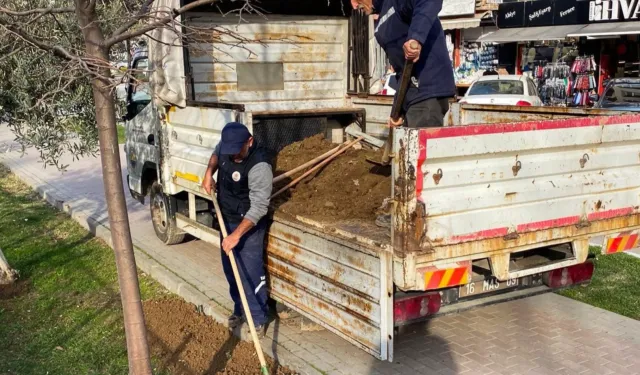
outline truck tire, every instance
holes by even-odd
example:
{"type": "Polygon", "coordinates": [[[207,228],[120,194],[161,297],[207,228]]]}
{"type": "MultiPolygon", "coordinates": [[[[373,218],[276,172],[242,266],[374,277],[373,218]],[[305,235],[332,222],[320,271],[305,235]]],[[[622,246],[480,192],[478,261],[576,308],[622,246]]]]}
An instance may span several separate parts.
{"type": "Polygon", "coordinates": [[[162,186],[156,181],[152,185],[150,191],[150,211],[153,225],[156,235],[164,244],[169,245],[179,244],[184,241],[185,233],[179,230],[176,223],[175,216],[176,211],[175,206],[171,204],[171,199],[164,194],[162,190],[162,186]]]}

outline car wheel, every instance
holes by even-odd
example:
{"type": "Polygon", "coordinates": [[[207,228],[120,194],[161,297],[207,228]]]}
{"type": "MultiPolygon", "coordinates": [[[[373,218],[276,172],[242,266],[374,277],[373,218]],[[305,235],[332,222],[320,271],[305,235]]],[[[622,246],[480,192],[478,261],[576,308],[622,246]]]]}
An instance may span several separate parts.
{"type": "Polygon", "coordinates": [[[171,199],[164,194],[162,190],[162,187],[156,180],[151,187],[150,192],[150,211],[153,225],[156,235],[161,241],[167,245],[177,244],[183,242],[185,237],[185,233],[178,229],[175,217],[176,209],[171,203],[171,199]]]}

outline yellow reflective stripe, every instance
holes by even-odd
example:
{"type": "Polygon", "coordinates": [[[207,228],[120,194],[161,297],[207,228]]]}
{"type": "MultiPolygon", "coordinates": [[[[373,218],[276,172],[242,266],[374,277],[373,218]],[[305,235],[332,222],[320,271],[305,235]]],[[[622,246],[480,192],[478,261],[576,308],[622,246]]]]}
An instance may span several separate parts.
{"type": "Polygon", "coordinates": [[[623,251],[626,247],[628,240],[629,242],[630,236],[624,236],[621,241],[616,251],[617,252],[623,251]]]}
{"type": "Polygon", "coordinates": [[[194,174],[181,172],[180,171],[176,171],[175,173],[176,177],[182,178],[182,179],[198,183],[200,182],[200,177],[194,174]]]}
{"type": "Polygon", "coordinates": [[[448,284],[452,276],[455,271],[455,269],[451,268],[449,269],[447,269],[439,285],[439,288],[442,288],[448,286],[448,284]]]}

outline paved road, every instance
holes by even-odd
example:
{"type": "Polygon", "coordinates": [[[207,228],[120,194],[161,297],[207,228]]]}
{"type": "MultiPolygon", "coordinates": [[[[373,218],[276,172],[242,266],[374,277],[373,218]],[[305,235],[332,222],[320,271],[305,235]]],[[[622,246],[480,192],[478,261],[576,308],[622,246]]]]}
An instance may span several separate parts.
{"type": "MultiPolygon", "coordinates": [[[[640,322],[636,321],[553,294],[538,296],[481,308],[432,320],[429,324],[411,327],[408,331],[397,337],[394,363],[379,362],[328,331],[306,332],[285,324],[272,325],[263,344],[285,362],[309,374],[596,374],[640,374],[640,322]]],[[[0,125],[0,161],[8,166],[26,182],[44,194],[50,194],[74,212],[74,218],[83,224],[90,219],[106,224],[106,208],[98,160],[91,158],[72,163],[67,172],[61,173],[53,168],[44,169],[33,151],[21,157],[12,141],[13,137],[5,127],[0,125]]],[[[227,285],[220,266],[219,251],[199,241],[168,247],[157,241],[150,223],[148,208],[130,199],[128,204],[134,242],[147,255],[207,296],[218,317],[227,315],[232,304],[226,293],[227,285]]],[[[160,278],[165,285],[175,282],[175,278],[160,278]]]]}

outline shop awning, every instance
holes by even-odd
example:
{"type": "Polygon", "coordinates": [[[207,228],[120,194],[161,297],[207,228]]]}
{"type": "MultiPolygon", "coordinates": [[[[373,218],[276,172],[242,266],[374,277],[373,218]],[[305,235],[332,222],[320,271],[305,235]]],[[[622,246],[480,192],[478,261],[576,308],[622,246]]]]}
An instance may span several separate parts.
{"type": "Polygon", "coordinates": [[[490,13],[485,11],[483,12],[479,12],[472,16],[467,17],[451,18],[444,18],[440,20],[444,30],[463,29],[479,27],[482,19],[490,13]]]}
{"type": "Polygon", "coordinates": [[[579,29],[566,35],[570,37],[601,37],[622,35],[635,34],[640,34],[640,22],[619,22],[617,23],[607,23],[584,25],[579,29]]]}
{"type": "Polygon", "coordinates": [[[566,26],[552,26],[540,27],[518,28],[513,28],[501,29],[493,33],[482,36],[478,41],[485,42],[506,43],[524,41],[562,40],[566,38],[570,34],[579,30],[585,27],[585,25],[570,25],[566,26]]]}

